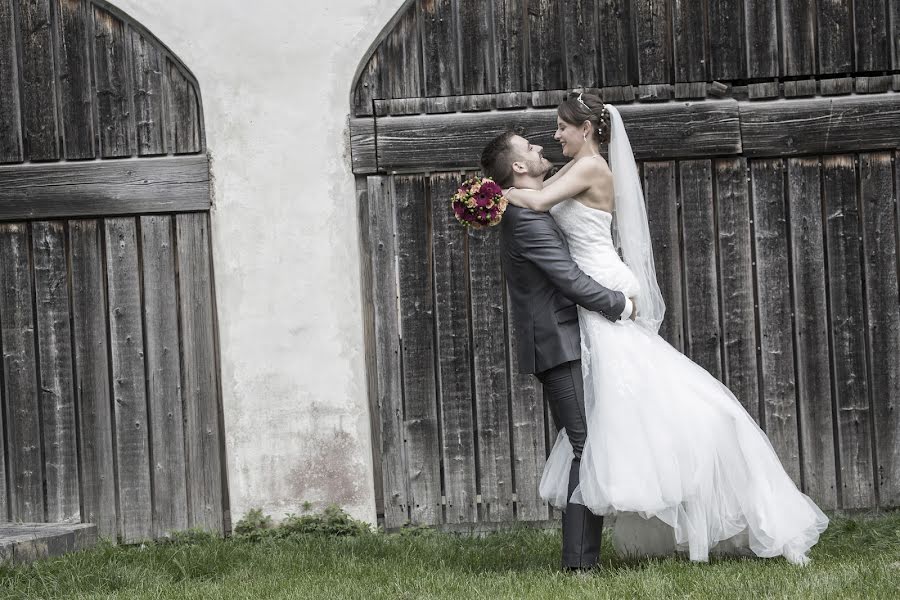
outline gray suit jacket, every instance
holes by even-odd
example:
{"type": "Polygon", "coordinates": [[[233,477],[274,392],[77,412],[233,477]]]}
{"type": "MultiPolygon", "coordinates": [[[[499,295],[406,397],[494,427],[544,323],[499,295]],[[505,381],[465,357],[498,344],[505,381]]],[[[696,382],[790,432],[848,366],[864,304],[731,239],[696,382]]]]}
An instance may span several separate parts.
{"type": "Polygon", "coordinates": [[[605,288],[583,272],[572,259],[564,234],[549,213],[532,211],[509,205],[500,223],[502,260],[511,301],[512,321],[517,338],[517,354],[520,373],[539,373],[560,364],[580,358],[580,335],[576,304],[602,314],[612,321],[618,320],[625,307],[624,293],[605,288]]]}

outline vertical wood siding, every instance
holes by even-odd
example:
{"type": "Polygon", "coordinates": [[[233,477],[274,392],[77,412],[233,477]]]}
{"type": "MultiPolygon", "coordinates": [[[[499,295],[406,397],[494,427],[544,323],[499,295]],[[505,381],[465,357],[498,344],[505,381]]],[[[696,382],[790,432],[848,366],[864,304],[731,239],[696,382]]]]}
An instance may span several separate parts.
{"type": "MultiPolygon", "coordinates": [[[[407,3],[361,65],[351,101],[354,117],[412,115],[426,124],[434,112],[503,110],[511,123],[528,112],[511,110],[554,106],[572,87],[599,88],[608,102],[664,102],[730,96],[740,104],[741,144],[730,156],[661,153],[640,164],[660,286],[668,307],[660,335],[726,384],[767,433],[792,480],[826,509],[900,507],[900,261],[899,173],[894,141],[867,144],[866,134],[817,147],[795,137],[810,135],[788,123],[763,141],[752,122],[765,107],[754,99],[781,98],[787,112],[792,98],[900,91],[900,3],[889,0],[571,0],[419,0],[407,3]]],[[[543,520],[555,515],[536,494],[544,460],[555,435],[537,380],[518,373],[496,231],[463,231],[449,214],[448,199],[472,158],[446,165],[429,153],[421,170],[408,160],[397,175],[364,152],[391,153],[391,137],[378,141],[379,123],[361,117],[350,124],[376,142],[359,150],[361,202],[371,316],[372,385],[386,526],[543,520]]],[[[877,132],[879,125],[862,114],[888,98],[859,95],[857,125],[877,132]]],[[[7,136],[7,147],[15,154],[16,136],[7,136]]],[[[531,132],[549,139],[546,129],[531,132]]]]}
{"type": "MultiPolygon", "coordinates": [[[[0,520],[94,522],[102,536],[129,542],[161,537],[192,526],[222,532],[225,512],[216,331],[208,212],[189,212],[73,219],[62,209],[58,220],[34,220],[23,203],[20,215],[10,210],[0,228],[0,344],[2,351],[0,430],[0,520]]],[[[7,173],[18,173],[19,163],[203,153],[205,149],[199,90],[193,76],[154,36],[101,0],[0,0],[0,162],[7,173]]]]}
{"type": "MultiPolygon", "coordinates": [[[[897,307],[897,238],[895,153],[879,153],[784,159],[721,158],[710,161],[645,162],[642,166],[658,272],[668,307],[662,334],[725,383],[766,431],[785,468],[799,486],[825,508],[897,506],[897,440],[896,405],[899,397],[900,311],[897,307]]],[[[370,213],[375,321],[379,334],[377,390],[380,405],[386,524],[449,524],[547,519],[548,507],[535,495],[552,430],[547,423],[539,383],[531,376],[517,374],[496,231],[464,231],[450,215],[448,199],[465,174],[457,171],[420,176],[370,176],[370,196],[383,204],[370,213]]]]}

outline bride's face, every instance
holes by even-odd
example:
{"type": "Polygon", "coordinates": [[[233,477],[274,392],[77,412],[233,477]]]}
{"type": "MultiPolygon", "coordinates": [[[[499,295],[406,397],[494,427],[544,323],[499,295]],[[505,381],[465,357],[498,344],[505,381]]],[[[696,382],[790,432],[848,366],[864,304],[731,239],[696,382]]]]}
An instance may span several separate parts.
{"type": "Polygon", "coordinates": [[[557,128],[554,137],[561,145],[563,155],[570,158],[575,156],[585,143],[583,127],[571,124],[557,117],[557,128]]]}

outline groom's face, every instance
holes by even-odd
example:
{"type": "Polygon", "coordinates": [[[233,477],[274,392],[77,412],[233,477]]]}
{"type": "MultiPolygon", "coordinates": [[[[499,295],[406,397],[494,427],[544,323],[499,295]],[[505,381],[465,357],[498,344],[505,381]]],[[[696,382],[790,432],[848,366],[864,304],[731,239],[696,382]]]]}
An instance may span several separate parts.
{"type": "Polygon", "coordinates": [[[543,156],[543,148],[538,145],[532,144],[526,139],[517,135],[512,138],[510,142],[515,152],[516,157],[513,163],[513,168],[514,172],[534,177],[542,177],[549,171],[552,166],[550,162],[543,156]]]}

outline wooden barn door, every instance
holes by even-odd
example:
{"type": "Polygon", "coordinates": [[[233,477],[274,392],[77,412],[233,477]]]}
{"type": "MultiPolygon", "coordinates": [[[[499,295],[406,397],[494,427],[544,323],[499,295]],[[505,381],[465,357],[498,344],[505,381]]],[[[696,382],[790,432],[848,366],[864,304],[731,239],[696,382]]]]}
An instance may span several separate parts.
{"type": "Polygon", "coordinates": [[[225,501],[215,312],[209,224],[209,171],[198,86],[191,73],[155,37],[107,3],[93,0],[0,0],[0,328],[2,399],[0,438],[0,520],[35,522],[93,522],[102,536],[131,543],[192,527],[222,532],[225,501]]]}
{"type": "Polygon", "coordinates": [[[900,507],[900,305],[898,301],[898,150],[900,139],[900,5],[889,0],[819,3],[760,0],[537,1],[420,0],[406,3],[360,66],[352,91],[350,124],[353,167],[357,176],[367,314],[369,368],[378,488],[385,524],[479,525],[512,520],[543,520],[553,515],[536,494],[545,455],[555,436],[534,378],[517,376],[496,232],[466,232],[452,220],[447,199],[466,173],[477,168],[481,147],[501,130],[518,127],[557,164],[563,160],[553,139],[556,106],[569,88],[591,87],[620,108],[642,172],[659,278],[668,309],[661,335],[729,386],[766,433],[795,483],[826,509],[900,507]]]}

